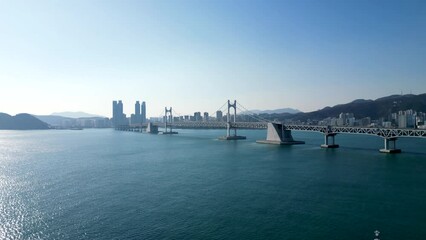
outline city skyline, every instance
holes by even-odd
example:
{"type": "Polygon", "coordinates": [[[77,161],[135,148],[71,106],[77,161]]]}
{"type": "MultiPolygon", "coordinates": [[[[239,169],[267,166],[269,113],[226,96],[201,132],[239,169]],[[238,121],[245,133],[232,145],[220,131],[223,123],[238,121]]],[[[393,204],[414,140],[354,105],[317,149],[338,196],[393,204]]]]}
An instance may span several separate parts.
{"type": "Polygon", "coordinates": [[[183,114],[190,114],[199,111],[213,113],[228,99],[235,99],[251,109],[274,109],[289,107],[307,112],[360,98],[373,99],[403,92],[417,94],[426,92],[426,46],[426,18],[425,14],[426,4],[422,1],[293,1],[125,1],[79,1],[65,2],[43,1],[2,1],[0,5],[0,31],[4,33],[0,41],[0,79],[3,91],[0,95],[1,111],[14,115],[23,112],[40,115],[63,111],[82,111],[111,117],[110,101],[120,98],[124,104],[124,112],[131,114],[135,100],[142,99],[148,104],[147,117],[155,117],[167,106],[183,114]]]}

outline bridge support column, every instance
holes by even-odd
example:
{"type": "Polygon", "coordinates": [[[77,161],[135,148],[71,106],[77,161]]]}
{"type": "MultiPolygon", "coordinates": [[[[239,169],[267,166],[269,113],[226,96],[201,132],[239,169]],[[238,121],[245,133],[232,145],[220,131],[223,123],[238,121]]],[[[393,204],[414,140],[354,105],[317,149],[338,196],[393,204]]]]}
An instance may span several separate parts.
{"type": "Polygon", "coordinates": [[[397,149],[396,146],[396,142],[397,138],[395,137],[391,137],[389,138],[384,138],[384,149],[382,149],[378,150],[382,153],[401,153],[401,149],[397,149]]]}
{"type": "Polygon", "coordinates": [[[149,122],[147,125],[146,131],[147,133],[158,134],[158,126],[154,126],[152,122],[149,122]]]}
{"type": "Polygon", "coordinates": [[[236,121],[236,110],[237,106],[236,101],[235,99],[233,104],[230,103],[230,100],[228,100],[228,104],[227,121],[227,135],[219,138],[221,140],[243,140],[247,138],[244,136],[238,136],[237,133],[237,129],[234,125],[233,127],[232,124],[230,114],[230,108],[234,108],[234,114],[233,123],[237,122],[236,121]],[[232,136],[231,133],[231,129],[233,129],[234,134],[232,136]]]}
{"type": "Polygon", "coordinates": [[[292,136],[291,134],[291,130],[287,130],[283,124],[273,123],[268,123],[267,128],[267,136],[266,140],[258,140],[255,142],[260,143],[269,144],[286,145],[303,144],[306,142],[302,141],[295,141],[292,136]]]}
{"type": "Polygon", "coordinates": [[[163,134],[178,134],[178,132],[175,132],[172,130],[173,122],[172,107],[169,108],[171,109],[167,109],[167,107],[165,107],[165,131],[164,129],[163,134]]]}
{"type": "Polygon", "coordinates": [[[324,144],[321,145],[321,148],[337,148],[340,146],[337,144],[335,144],[335,135],[338,133],[325,133],[324,136],[324,144]],[[331,142],[330,144],[329,138],[331,138],[331,142]]]}

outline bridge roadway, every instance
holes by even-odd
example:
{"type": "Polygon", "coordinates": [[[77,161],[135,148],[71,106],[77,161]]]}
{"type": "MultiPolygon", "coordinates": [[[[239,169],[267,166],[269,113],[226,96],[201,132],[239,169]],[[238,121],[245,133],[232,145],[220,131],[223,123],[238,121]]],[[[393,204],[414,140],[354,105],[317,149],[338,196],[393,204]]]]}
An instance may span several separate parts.
{"type": "MultiPolygon", "coordinates": [[[[426,138],[426,130],[416,129],[406,129],[363,127],[337,127],[331,126],[309,125],[283,125],[285,130],[305,131],[318,132],[326,134],[335,134],[339,133],[354,134],[363,134],[379,136],[384,138],[403,137],[415,137],[426,138]]],[[[172,128],[177,129],[227,129],[227,122],[217,122],[211,121],[203,122],[175,122],[171,124],[172,128]]],[[[267,129],[267,122],[231,122],[229,127],[239,129],[267,129]]],[[[123,126],[121,130],[131,130],[134,128],[145,128],[146,124],[139,125],[123,126]]],[[[164,127],[164,123],[157,122],[152,124],[158,127],[164,127]]]]}

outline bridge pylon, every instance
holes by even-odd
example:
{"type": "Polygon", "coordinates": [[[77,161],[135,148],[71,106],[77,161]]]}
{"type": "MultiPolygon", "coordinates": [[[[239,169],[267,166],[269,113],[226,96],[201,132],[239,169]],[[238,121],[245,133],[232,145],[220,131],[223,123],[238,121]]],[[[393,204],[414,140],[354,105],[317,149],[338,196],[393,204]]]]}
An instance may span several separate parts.
{"type": "Polygon", "coordinates": [[[172,107],[169,108],[171,109],[167,109],[167,107],[165,107],[165,115],[164,124],[165,122],[163,134],[176,134],[179,132],[174,132],[173,129],[173,120],[172,107]]]}
{"type": "Polygon", "coordinates": [[[235,99],[233,104],[231,104],[230,100],[228,100],[227,111],[227,135],[219,138],[219,139],[224,140],[242,140],[247,138],[244,136],[238,136],[237,133],[236,121],[237,111],[237,103],[235,99]],[[234,112],[233,117],[233,121],[231,121],[230,109],[233,108],[234,112]],[[233,129],[234,134],[232,136],[231,133],[231,129],[233,129]]]}

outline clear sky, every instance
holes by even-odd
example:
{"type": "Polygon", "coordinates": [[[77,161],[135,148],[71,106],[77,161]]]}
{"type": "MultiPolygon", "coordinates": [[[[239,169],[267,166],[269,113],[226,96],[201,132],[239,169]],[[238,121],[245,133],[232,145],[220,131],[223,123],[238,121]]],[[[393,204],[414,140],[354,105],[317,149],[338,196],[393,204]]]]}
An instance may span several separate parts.
{"type": "Polygon", "coordinates": [[[228,99],[236,99],[249,109],[271,109],[289,107],[310,111],[360,98],[373,99],[387,95],[411,92],[417,94],[426,92],[426,1],[352,1],[348,0],[276,1],[211,1],[207,0],[185,1],[74,0],[70,1],[38,1],[0,0],[0,112],[44,114],[61,111],[82,111],[111,117],[112,100],[123,100],[126,114],[133,113],[135,100],[147,101],[147,116],[159,116],[165,106],[171,106],[181,114],[216,111],[228,99]]]}

